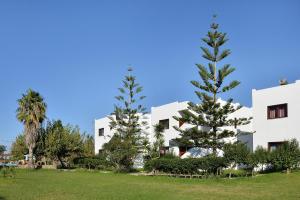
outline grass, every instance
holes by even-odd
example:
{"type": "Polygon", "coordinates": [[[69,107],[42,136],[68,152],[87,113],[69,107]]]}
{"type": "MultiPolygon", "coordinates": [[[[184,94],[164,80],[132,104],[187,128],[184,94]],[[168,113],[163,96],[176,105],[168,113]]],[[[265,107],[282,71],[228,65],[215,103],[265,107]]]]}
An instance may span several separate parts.
{"type": "Polygon", "coordinates": [[[300,172],[289,174],[275,173],[258,176],[254,178],[241,178],[229,180],[227,179],[185,179],[162,177],[148,177],[119,174],[79,171],[38,170],[39,171],[18,170],[15,178],[0,178],[0,200],[31,199],[45,200],[92,199],[115,200],[138,199],[136,200],[151,199],[157,200],[164,199],[180,200],[189,199],[189,200],[196,199],[300,199],[300,172]]]}

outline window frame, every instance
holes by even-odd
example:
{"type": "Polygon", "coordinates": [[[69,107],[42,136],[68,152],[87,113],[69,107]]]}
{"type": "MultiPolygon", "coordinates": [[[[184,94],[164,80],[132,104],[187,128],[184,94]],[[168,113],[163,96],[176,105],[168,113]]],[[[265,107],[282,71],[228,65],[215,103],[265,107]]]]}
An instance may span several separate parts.
{"type": "Polygon", "coordinates": [[[98,131],[98,135],[99,137],[104,136],[104,128],[99,128],[98,131]],[[100,132],[101,130],[101,134],[100,132]]]}
{"type": "Polygon", "coordinates": [[[278,141],[276,142],[268,142],[268,151],[270,152],[275,150],[281,146],[285,143],[287,142],[285,141],[278,141]],[[272,149],[272,147],[275,147],[275,149],[272,149]]]}
{"type": "Polygon", "coordinates": [[[282,103],[284,104],[279,104],[267,106],[267,119],[270,120],[275,119],[279,119],[288,117],[288,104],[286,103],[282,103]],[[279,114],[280,107],[281,109],[283,106],[284,112],[285,110],[284,116],[280,117],[279,114]],[[271,118],[270,114],[271,110],[275,110],[275,117],[273,118],[271,118]]]}
{"type": "Polygon", "coordinates": [[[167,119],[165,119],[159,120],[159,124],[163,126],[164,128],[164,130],[166,130],[170,129],[170,121],[168,117],[167,119]],[[163,123],[167,122],[167,126],[165,126],[165,124],[163,123]]]}

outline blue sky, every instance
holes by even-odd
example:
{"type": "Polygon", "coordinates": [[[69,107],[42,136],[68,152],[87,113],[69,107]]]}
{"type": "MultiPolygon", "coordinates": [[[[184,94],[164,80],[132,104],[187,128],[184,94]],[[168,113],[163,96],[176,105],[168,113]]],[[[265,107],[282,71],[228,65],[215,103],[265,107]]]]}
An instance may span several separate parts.
{"type": "Polygon", "coordinates": [[[213,14],[217,14],[221,30],[227,32],[230,40],[225,47],[232,49],[232,55],[224,60],[237,68],[231,78],[239,80],[243,83],[227,95],[246,106],[251,106],[251,88],[259,89],[277,85],[280,78],[287,78],[291,83],[300,78],[300,66],[298,61],[300,50],[300,1],[283,0],[275,1],[257,1],[187,0],[155,0],[63,1],[23,1],[0,1],[0,8],[0,143],[8,145],[22,130],[22,125],[15,119],[16,100],[29,88],[39,91],[45,99],[48,105],[47,115],[49,119],[60,119],[64,122],[80,126],[83,131],[93,134],[93,119],[105,116],[112,111],[116,96],[127,67],[132,64],[139,83],[144,87],[144,93],[147,97],[144,102],[147,108],[175,101],[196,100],[190,80],[198,78],[195,63],[207,63],[201,56],[200,46],[204,44],[200,40],[207,32],[213,14]]]}

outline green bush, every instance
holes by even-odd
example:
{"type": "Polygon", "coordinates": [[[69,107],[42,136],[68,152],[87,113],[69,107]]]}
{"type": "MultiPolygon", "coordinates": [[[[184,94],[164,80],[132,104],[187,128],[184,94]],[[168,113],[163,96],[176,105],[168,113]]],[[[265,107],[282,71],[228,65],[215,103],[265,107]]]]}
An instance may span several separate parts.
{"type": "Polygon", "coordinates": [[[163,158],[151,160],[145,163],[144,168],[145,170],[149,172],[155,170],[166,173],[177,174],[217,174],[218,171],[222,168],[226,166],[224,158],[219,157],[215,157],[209,156],[210,157],[196,158],[188,158],[184,159],[176,158],[172,159],[168,158],[163,158]]]}
{"type": "Polygon", "coordinates": [[[300,152],[298,140],[294,139],[284,143],[284,144],[275,150],[271,152],[270,158],[270,162],[272,166],[273,166],[275,170],[286,170],[287,174],[292,169],[294,169],[298,167],[300,163],[300,152]]]}
{"type": "Polygon", "coordinates": [[[224,145],[224,157],[229,166],[230,166],[233,168],[237,167],[235,166],[243,165],[247,164],[247,159],[250,153],[250,151],[244,143],[238,142],[237,143],[231,144],[229,143],[224,145]]]}
{"type": "Polygon", "coordinates": [[[248,175],[248,172],[246,170],[242,169],[237,169],[239,170],[233,169],[225,169],[224,171],[223,169],[222,176],[225,177],[244,177],[248,175]]]}
{"type": "Polygon", "coordinates": [[[75,166],[80,168],[93,169],[98,169],[102,170],[111,168],[111,163],[104,158],[105,157],[96,156],[94,157],[85,157],[75,158],[73,161],[75,166]]]}
{"type": "Polygon", "coordinates": [[[0,169],[0,173],[1,173],[3,177],[12,177],[14,178],[16,173],[15,170],[15,168],[13,167],[3,167],[1,168],[0,169]]]}

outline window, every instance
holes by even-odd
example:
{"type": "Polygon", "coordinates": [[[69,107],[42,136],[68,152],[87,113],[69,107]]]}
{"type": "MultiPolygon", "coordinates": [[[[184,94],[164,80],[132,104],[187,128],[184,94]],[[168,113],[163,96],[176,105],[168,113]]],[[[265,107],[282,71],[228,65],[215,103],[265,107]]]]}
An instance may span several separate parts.
{"type": "Polygon", "coordinates": [[[183,120],[179,120],[179,127],[181,127],[185,122],[183,120]]]}
{"type": "Polygon", "coordinates": [[[182,119],[179,120],[179,126],[180,128],[183,124],[184,126],[185,121],[183,119],[184,116],[186,116],[185,111],[188,111],[186,110],[182,110],[178,112],[182,118],[182,119]]]}
{"type": "Polygon", "coordinates": [[[98,128],[98,132],[99,136],[104,136],[104,128],[100,128],[99,130],[98,128]]]}
{"type": "Polygon", "coordinates": [[[268,106],[267,109],[268,119],[270,119],[283,118],[288,116],[287,104],[278,104],[280,105],[276,105],[268,106]]]}
{"type": "Polygon", "coordinates": [[[159,124],[165,128],[163,129],[169,129],[169,119],[165,119],[163,120],[159,120],[159,124]]]}
{"type": "Polygon", "coordinates": [[[169,147],[161,147],[160,150],[160,156],[167,155],[165,154],[169,153],[169,147]]]}
{"type": "Polygon", "coordinates": [[[283,142],[268,142],[268,150],[270,151],[274,151],[275,150],[283,144],[285,143],[283,142]]]}

